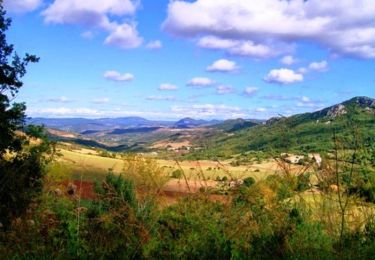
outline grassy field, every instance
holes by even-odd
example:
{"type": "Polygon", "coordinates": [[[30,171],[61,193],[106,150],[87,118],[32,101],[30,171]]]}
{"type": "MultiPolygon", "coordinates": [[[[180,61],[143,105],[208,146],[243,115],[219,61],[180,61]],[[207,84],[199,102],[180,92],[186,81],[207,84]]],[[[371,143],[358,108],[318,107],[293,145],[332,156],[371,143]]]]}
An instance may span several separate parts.
{"type": "MultiPolygon", "coordinates": [[[[248,177],[252,177],[257,180],[260,180],[276,172],[277,170],[277,165],[271,161],[265,161],[259,164],[252,164],[236,166],[230,165],[230,160],[223,161],[219,162],[206,160],[194,161],[187,161],[161,160],[157,159],[158,164],[165,169],[165,174],[172,174],[174,170],[182,169],[187,179],[192,180],[206,179],[207,180],[216,180],[217,177],[222,178],[225,176],[229,179],[242,179],[248,177]]],[[[95,150],[81,149],[67,150],[69,149],[60,149],[59,151],[61,155],[57,161],[65,166],[70,173],[73,179],[80,179],[82,174],[83,180],[89,180],[102,179],[109,170],[119,174],[123,172],[124,162],[119,156],[116,158],[111,158],[99,156],[95,150]]]]}

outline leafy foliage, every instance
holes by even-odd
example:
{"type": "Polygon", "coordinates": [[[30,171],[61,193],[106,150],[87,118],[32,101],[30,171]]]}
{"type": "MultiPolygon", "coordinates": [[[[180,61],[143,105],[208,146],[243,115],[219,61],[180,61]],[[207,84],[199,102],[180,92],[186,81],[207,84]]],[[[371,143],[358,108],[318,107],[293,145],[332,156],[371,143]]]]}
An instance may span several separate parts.
{"type": "Polygon", "coordinates": [[[26,66],[31,62],[37,62],[38,58],[32,55],[26,54],[25,58],[20,58],[14,50],[13,45],[7,43],[5,33],[9,28],[11,24],[11,20],[5,17],[5,12],[1,3],[0,8],[0,222],[6,229],[9,225],[11,220],[23,213],[28,205],[36,194],[41,191],[42,185],[41,179],[45,160],[43,153],[49,151],[49,144],[44,137],[42,128],[30,126],[27,132],[28,136],[16,131],[22,129],[25,118],[25,112],[26,106],[22,103],[13,103],[13,99],[23,84],[21,79],[26,73],[26,66]],[[39,138],[40,144],[36,139],[39,138]]]}

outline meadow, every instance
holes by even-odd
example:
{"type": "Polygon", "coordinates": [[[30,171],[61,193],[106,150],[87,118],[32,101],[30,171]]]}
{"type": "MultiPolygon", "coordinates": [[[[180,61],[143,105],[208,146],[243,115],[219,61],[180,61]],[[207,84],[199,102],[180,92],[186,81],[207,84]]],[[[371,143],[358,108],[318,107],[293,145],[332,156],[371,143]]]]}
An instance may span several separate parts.
{"type": "MultiPolygon", "coordinates": [[[[188,180],[197,180],[201,179],[214,180],[225,177],[232,179],[243,179],[247,177],[252,177],[256,180],[261,180],[272,174],[277,173],[279,169],[276,162],[271,159],[259,163],[245,164],[237,166],[232,165],[233,160],[216,161],[204,160],[188,161],[158,159],[154,158],[159,166],[165,170],[166,176],[171,176],[177,170],[182,170],[188,180]]],[[[114,154],[114,158],[101,156],[97,150],[75,146],[73,150],[65,146],[64,148],[58,148],[60,155],[56,160],[63,164],[71,173],[72,179],[80,179],[81,177],[85,180],[103,180],[108,172],[111,171],[118,174],[124,171],[124,161],[121,154],[114,154]]],[[[153,158],[150,154],[149,158],[153,158]]]]}

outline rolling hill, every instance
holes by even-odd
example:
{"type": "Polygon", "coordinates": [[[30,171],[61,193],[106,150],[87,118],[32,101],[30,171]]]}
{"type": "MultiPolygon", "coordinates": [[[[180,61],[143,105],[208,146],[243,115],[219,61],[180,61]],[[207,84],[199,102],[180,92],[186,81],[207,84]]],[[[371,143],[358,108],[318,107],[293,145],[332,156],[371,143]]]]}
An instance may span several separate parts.
{"type": "Polygon", "coordinates": [[[359,138],[367,143],[375,142],[375,99],[367,97],[356,97],[346,101],[313,113],[305,113],[283,118],[271,118],[266,123],[247,128],[243,128],[233,131],[221,133],[212,137],[207,142],[207,148],[192,155],[196,158],[229,157],[235,154],[251,151],[285,151],[310,152],[329,151],[333,146],[332,137],[335,132],[338,137],[350,140],[353,136],[355,130],[359,138]]]}

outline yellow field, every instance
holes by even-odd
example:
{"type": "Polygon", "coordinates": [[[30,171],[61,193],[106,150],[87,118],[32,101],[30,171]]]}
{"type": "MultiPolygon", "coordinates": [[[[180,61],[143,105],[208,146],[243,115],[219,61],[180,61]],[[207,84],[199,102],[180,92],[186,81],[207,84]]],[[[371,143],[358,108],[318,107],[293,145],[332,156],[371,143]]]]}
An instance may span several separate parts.
{"type": "MultiPolygon", "coordinates": [[[[191,180],[203,179],[210,180],[214,180],[218,177],[222,177],[227,176],[228,180],[229,178],[238,179],[245,178],[250,176],[258,180],[262,179],[277,171],[277,165],[273,162],[266,162],[259,164],[235,166],[231,166],[229,161],[225,161],[219,162],[203,160],[199,161],[185,161],[179,162],[171,160],[157,160],[158,164],[165,169],[166,174],[169,174],[178,169],[182,169],[187,178],[191,180]]],[[[81,173],[84,179],[98,179],[102,177],[111,169],[114,173],[123,173],[124,162],[118,158],[110,158],[98,156],[96,150],[89,151],[88,149],[74,150],[60,149],[59,151],[62,156],[58,158],[58,161],[67,166],[73,177],[80,177],[81,173]]]]}

